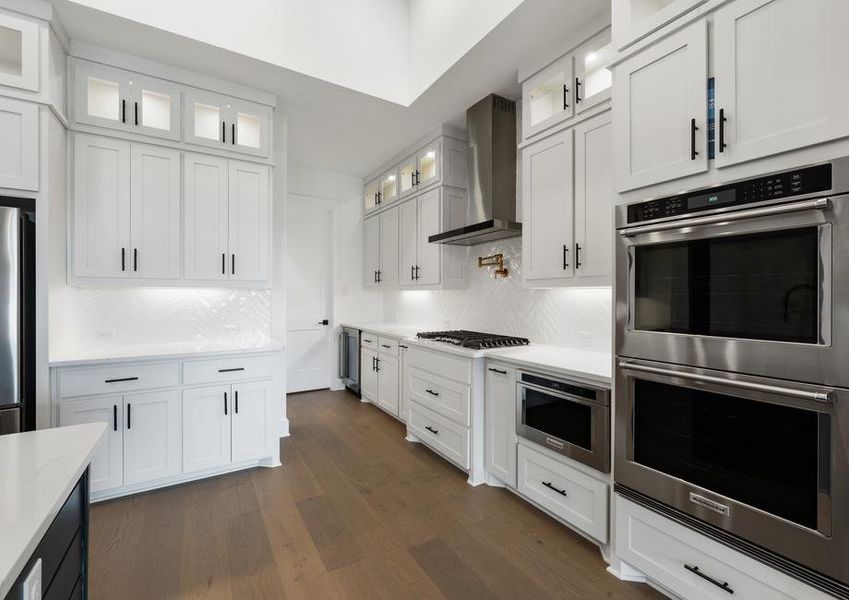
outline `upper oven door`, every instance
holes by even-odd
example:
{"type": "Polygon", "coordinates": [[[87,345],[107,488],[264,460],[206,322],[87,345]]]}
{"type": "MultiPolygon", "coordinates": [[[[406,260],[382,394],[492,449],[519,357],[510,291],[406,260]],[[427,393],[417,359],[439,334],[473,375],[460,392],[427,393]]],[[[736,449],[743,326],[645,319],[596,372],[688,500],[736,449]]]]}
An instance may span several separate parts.
{"type": "Polygon", "coordinates": [[[849,509],[846,444],[849,425],[849,392],[840,389],[622,358],[617,367],[616,404],[615,482],[757,544],[849,582],[849,567],[845,559],[849,550],[849,509]]]}
{"type": "Polygon", "coordinates": [[[849,346],[832,339],[832,332],[849,328],[846,310],[833,310],[832,301],[849,302],[849,278],[833,278],[832,273],[845,273],[849,263],[849,227],[845,196],[756,208],[620,230],[617,243],[617,355],[626,356],[833,385],[849,385],[849,346]]]}

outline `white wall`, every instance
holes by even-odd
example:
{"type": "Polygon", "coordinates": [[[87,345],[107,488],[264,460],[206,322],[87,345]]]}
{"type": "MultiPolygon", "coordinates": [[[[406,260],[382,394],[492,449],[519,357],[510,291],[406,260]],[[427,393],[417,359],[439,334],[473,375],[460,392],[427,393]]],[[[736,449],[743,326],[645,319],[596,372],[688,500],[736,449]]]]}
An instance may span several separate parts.
{"type": "Polygon", "coordinates": [[[533,290],[523,289],[521,281],[521,237],[473,247],[468,264],[468,286],[464,290],[384,292],[384,320],[388,322],[411,324],[433,329],[466,329],[526,337],[535,342],[610,352],[612,343],[612,291],[610,287],[573,289],[533,290]],[[477,257],[489,255],[504,252],[509,274],[507,278],[493,280],[490,268],[482,269],[477,267],[477,257]]]}

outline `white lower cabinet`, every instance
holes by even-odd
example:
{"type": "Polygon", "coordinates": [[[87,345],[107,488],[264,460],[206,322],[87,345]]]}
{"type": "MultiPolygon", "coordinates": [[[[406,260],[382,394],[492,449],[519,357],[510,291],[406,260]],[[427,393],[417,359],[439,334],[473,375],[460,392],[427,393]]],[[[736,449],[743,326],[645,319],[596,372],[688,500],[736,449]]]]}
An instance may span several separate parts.
{"type": "Polygon", "coordinates": [[[399,374],[399,389],[398,393],[399,399],[399,406],[398,417],[402,422],[407,423],[409,418],[409,397],[405,383],[408,370],[406,363],[406,357],[408,349],[407,345],[399,343],[399,364],[398,368],[399,374]]]}
{"type": "Polygon", "coordinates": [[[125,426],[123,439],[124,453],[124,484],[129,485],[168,477],[179,473],[181,469],[181,415],[179,390],[166,390],[124,396],[124,413],[125,426]]]}
{"type": "Polygon", "coordinates": [[[608,531],[608,483],[595,478],[542,452],[520,443],[518,447],[518,491],[537,504],[589,536],[603,543],[607,543],[608,531]]]}
{"type": "Polygon", "coordinates": [[[378,366],[378,392],[377,396],[378,406],[385,411],[396,417],[399,415],[399,373],[398,358],[387,354],[380,354],[378,366]]]}
{"type": "Polygon", "coordinates": [[[281,360],[277,354],[250,356],[235,356],[202,361],[196,359],[170,363],[134,362],[103,365],[60,367],[54,377],[60,426],[97,422],[106,422],[108,429],[91,463],[91,491],[97,499],[118,496],[193,478],[192,474],[203,470],[204,475],[246,464],[262,459],[278,460],[272,441],[276,380],[274,373],[245,381],[258,369],[250,371],[229,366],[281,360]],[[218,383],[218,377],[211,375],[205,380],[193,379],[197,387],[180,380],[179,372],[202,373],[208,362],[221,366],[221,377],[231,376],[228,383],[218,383]]]}
{"type": "Polygon", "coordinates": [[[59,417],[62,426],[90,423],[107,423],[107,430],[97,446],[90,465],[90,489],[92,493],[123,486],[123,401],[121,396],[102,396],[95,398],[82,398],[60,404],[59,417]]]}
{"type": "Polygon", "coordinates": [[[361,354],[361,367],[360,372],[361,378],[360,385],[361,399],[375,404],[377,403],[378,385],[378,380],[376,363],[377,359],[377,352],[373,350],[363,347],[361,354]]]}
{"type": "Polygon", "coordinates": [[[689,600],[719,600],[731,597],[742,600],[826,600],[832,597],[728,547],[617,495],[616,500],[616,553],[619,558],[671,592],[689,600]]]}
{"type": "Polygon", "coordinates": [[[487,361],[485,379],[484,434],[484,449],[485,467],[488,473],[496,477],[504,483],[513,488],[517,486],[517,437],[516,433],[517,415],[517,398],[516,371],[513,367],[487,361]]]}
{"type": "Polygon", "coordinates": [[[399,344],[396,339],[376,336],[372,334],[364,333],[362,338],[361,361],[361,398],[374,404],[395,417],[399,417],[399,402],[400,395],[399,374],[400,370],[399,359],[399,344]]]}
{"type": "Polygon", "coordinates": [[[418,438],[440,454],[463,469],[469,469],[470,465],[469,438],[469,429],[449,420],[419,404],[414,402],[411,406],[407,424],[408,430],[418,438]]]}

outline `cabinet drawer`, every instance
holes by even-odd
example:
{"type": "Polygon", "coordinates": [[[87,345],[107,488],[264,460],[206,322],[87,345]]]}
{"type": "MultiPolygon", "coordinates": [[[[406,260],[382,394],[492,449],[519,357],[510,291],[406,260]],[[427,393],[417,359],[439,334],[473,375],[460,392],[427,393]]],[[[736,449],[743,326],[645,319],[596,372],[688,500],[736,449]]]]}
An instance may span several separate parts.
{"type": "Polygon", "coordinates": [[[366,348],[372,349],[376,351],[378,348],[378,336],[372,333],[364,332],[361,335],[361,347],[366,348]]]}
{"type": "Polygon", "coordinates": [[[59,389],[61,397],[86,396],[167,387],[179,386],[179,362],[150,364],[138,363],[130,363],[111,366],[85,367],[61,369],[59,373],[59,389]]]}
{"type": "Polygon", "coordinates": [[[449,460],[467,471],[469,467],[469,442],[468,429],[460,426],[429,410],[413,402],[410,406],[409,412],[408,429],[422,441],[449,460]]]}
{"type": "Polygon", "coordinates": [[[470,387],[453,381],[441,378],[416,368],[410,368],[409,381],[410,399],[416,402],[464,427],[470,426],[470,387]]]}
{"type": "Polygon", "coordinates": [[[378,340],[379,352],[381,355],[397,357],[398,355],[398,341],[390,338],[379,337],[378,340]]]}
{"type": "Polygon", "coordinates": [[[518,490],[530,499],[585,533],[602,542],[607,542],[608,518],[608,484],[520,443],[518,447],[518,490]]]}
{"type": "Polygon", "coordinates": [[[274,373],[275,361],[275,356],[248,356],[195,361],[186,361],[183,365],[183,376],[185,385],[203,384],[266,378],[272,377],[274,373]]]}
{"type": "Polygon", "coordinates": [[[616,498],[617,545],[620,558],[674,593],[691,600],[716,600],[730,598],[745,600],[825,600],[830,597],[753,559],[645,508],[620,497],[616,498]],[[712,583],[706,577],[716,581],[712,583]]]}
{"type": "Polygon", "coordinates": [[[412,366],[467,385],[472,385],[472,366],[473,360],[437,351],[433,351],[411,344],[407,354],[407,362],[412,366]]]}

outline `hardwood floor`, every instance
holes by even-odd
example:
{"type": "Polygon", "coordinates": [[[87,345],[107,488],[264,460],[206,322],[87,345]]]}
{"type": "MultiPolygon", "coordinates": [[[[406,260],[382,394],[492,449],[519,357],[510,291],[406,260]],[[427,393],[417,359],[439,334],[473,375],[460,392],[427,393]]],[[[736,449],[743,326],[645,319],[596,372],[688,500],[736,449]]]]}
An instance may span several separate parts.
{"type": "Polygon", "coordinates": [[[607,573],[597,548],[505,490],[485,486],[469,487],[464,474],[421,446],[404,441],[404,425],[346,393],[322,391],[289,396],[290,437],[282,441],[282,468],[251,470],[96,505],[91,510],[90,551],[90,598],[97,600],[198,598],[219,599],[314,598],[318,599],[413,598],[655,599],[664,597],[646,585],[623,583],[607,573]]]}

